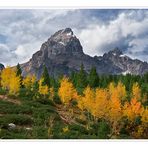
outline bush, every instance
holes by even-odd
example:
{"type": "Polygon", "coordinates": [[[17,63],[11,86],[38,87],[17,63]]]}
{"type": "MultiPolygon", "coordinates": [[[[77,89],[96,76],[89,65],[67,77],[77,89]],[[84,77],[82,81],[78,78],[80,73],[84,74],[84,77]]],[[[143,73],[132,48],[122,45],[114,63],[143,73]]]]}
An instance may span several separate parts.
{"type": "Polygon", "coordinates": [[[55,95],[53,99],[53,102],[57,104],[62,104],[62,103],[58,95],[55,95]]]}
{"type": "Polygon", "coordinates": [[[25,115],[9,114],[11,115],[6,115],[0,118],[0,124],[1,126],[5,126],[9,124],[9,123],[13,123],[17,125],[29,125],[33,123],[33,120],[27,116],[25,115]]]}
{"type": "Polygon", "coordinates": [[[0,88],[0,95],[6,95],[7,93],[8,92],[4,89],[0,88]]]}
{"type": "Polygon", "coordinates": [[[26,105],[22,104],[24,105],[17,105],[10,102],[7,102],[0,100],[0,113],[3,114],[21,114],[19,113],[28,114],[32,114],[32,108],[29,106],[25,104],[26,105]]]}
{"type": "Polygon", "coordinates": [[[48,139],[48,128],[47,128],[43,126],[35,126],[33,129],[33,138],[36,139],[48,139]]]}
{"type": "Polygon", "coordinates": [[[26,131],[25,129],[18,129],[12,130],[10,131],[5,129],[1,129],[0,136],[1,139],[31,139],[32,138],[31,135],[30,131],[26,131]]]}
{"type": "Polygon", "coordinates": [[[102,121],[100,123],[99,121],[97,133],[97,137],[100,139],[108,139],[109,138],[108,135],[110,132],[110,128],[108,124],[106,123],[108,122],[102,121]]]}

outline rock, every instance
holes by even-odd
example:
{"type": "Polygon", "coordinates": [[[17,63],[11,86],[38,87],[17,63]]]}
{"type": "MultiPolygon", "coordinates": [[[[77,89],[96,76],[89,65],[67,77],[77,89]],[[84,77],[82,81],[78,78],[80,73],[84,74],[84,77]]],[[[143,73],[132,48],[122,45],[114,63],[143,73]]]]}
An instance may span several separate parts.
{"type": "Polygon", "coordinates": [[[16,125],[12,123],[9,123],[8,125],[8,129],[13,130],[16,128],[16,125]]]}
{"type": "Polygon", "coordinates": [[[32,128],[28,127],[24,128],[29,131],[33,129],[32,128]]]}
{"type": "Polygon", "coordinates": [[[132,59],[129,57],[123,54],[122,52],[123,51],[118,48],[116,48],[106,53],[102,56],[97,57],[99,56],[92,57],[84,53],[83,50],[82,46],[79,40],[74,34],[71,28],[68,28],[60,30],[54,34],[44,43],[42,45],[39,51],[36,52],[28,62],[21,65],[23,76],[25,76],[28,74],[35,74],[39,79],[41,75],[42,74],[44,65],[46,66],[50,75],[55,76],[62,75],[60,74],[68,75],[73,71],[77,71],[79,70],[82,62],[87,73],[88,72],[89,72],[93,65],[94,66],[95,66],[98,73],[101,74],[122,74],[129,73],[139,75],[141,75],[147,72],[148,72],[148,63],[136,59],[132,59]]]}

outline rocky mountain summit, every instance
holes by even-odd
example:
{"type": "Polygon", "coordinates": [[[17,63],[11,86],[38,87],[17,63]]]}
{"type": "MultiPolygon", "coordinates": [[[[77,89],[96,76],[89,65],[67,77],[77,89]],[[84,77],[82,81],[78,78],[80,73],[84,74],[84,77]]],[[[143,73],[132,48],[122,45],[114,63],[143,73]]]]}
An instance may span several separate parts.
{"type": "Polygon", "coordinates": [[[102,56],[98,56],[92,57],[84,53],[83,50],[82,46],[79,40],[74,34],[72,30],[73,29],[68,28],[60,30],[51,36],[46,42],[42,44],[40,50],[36,52],[28,62],[21,65],[23,72],[24,76],[28,74],[28,73],[33,74],[37,74],[35,75],[39,78],[42,74],[44,65],[46,66],[50,75],[54,75],[55,76],[63,74],[68,75],[73,71],[77,71],[80,69],[80,65],[83,63],[84,66],[86,71],[89,72],[92,67],[95,66],[99,74],[124,74],[128,73],[140,75],[145,73],[148,72],[148,63],[144,62],[141,61],[136,59],[134,60],[127,56],[122,53],[122,51],[117,48],[114,49],[106,53],[102,56]]]}

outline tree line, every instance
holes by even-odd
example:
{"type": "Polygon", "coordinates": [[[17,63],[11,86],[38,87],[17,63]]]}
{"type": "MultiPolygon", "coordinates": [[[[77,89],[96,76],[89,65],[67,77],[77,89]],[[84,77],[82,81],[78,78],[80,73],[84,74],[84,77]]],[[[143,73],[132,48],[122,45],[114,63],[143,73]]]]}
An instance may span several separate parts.
{"type": "Polygon", "coordinates": [[[79,112],[79,119],[88,121],[87,128],[88,130],[92,128],[92,124],[102,121],[106,122],[110,127],[111,131],[110,136],[118,136],[121,132],[128,133],[131,137],[140,138],[144,138],[148,136],[148,107],[147,109],[148,101],[148,73],[141,76],[128,74],[126,75],[99,75],[93,66],[89,73],[86,72],[82,63],[79,72],[72,72],[70,76],[60,76],[56,78],[49,76],[47,68],[44,65],[44,70],[42,76],[38,81],[34,75],[28,75],[25,77],[22,76],[22,71],[20,66],[18,63],[17,68],[12,68],[8,67],[2,70],[1,74],[0,83],[1,89],[7,90],[9,94],[15,95],[19,95],[25,89],[26,94],[30,93],[33,99],[37,100],[40,99],[47,98],[53,101],[58,98],[63,107],[67,109],[67,112],[71,112],[73,115],[76,108],[79,112]]]}

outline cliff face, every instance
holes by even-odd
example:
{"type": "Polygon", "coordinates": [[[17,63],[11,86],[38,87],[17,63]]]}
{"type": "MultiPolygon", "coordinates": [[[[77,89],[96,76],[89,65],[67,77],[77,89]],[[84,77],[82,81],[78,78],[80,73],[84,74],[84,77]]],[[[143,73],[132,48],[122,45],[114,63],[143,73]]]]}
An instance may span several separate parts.
{"type": "Polygon", "coordinates": [[[91,69],[92,65],[96,67],[98,73],[103,74],[123,74],[127,73],[136,74],[143,74],[148,71],[148,63],[140,61],[141,60],[134,60],[129,57],[125,56],[118,48],[116,48],[107,53],[106,53],[102,56],[98,57],[96,56],[94,57],[84,54],[83,49],[79,40],[74,34],[72,30],[69,28],[65,28],[67,29],[60,30],[51,36],[46,42],[42,44],[40,50],[34,54],[33,54],[32,58],[28,62],[21,65],[23,72],[24,76],[28,74],[28,73],[33,74],[37,74],[35,75],[39,78],[42,74],[44,65],[48,68],[48,71],[50,75],[52,75],[56,76],[62,74],[63,74],[67,75],[71,73],[71,71],[78,71],[80,67],[80,66],[83,62],[84,67],[87,72],[91,69]]]}

